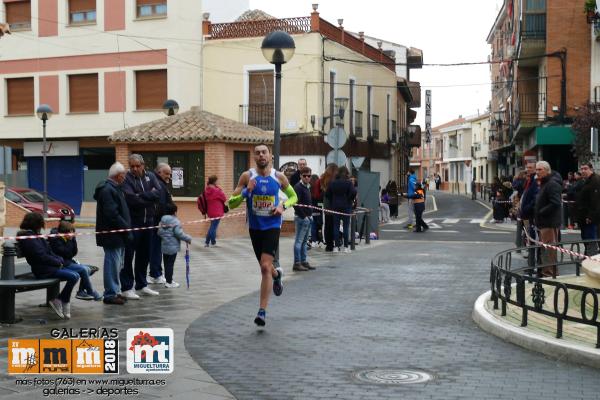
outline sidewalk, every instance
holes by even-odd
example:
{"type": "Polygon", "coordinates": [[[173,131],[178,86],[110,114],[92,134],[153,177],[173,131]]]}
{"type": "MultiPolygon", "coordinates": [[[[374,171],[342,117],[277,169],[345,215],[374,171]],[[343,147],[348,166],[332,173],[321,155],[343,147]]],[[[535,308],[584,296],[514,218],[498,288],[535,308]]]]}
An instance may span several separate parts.
{"type": "MultiPolygon", "coordinates": [[[[23,399],[42,398],[41,387],[15,386],[15,376],[7,376],[7,338],[50,338],[50,331],[54,328],[97,328],[102,327],[119,329],[120,351],[120,378],[135,377],[127,374],[125,357],[126,351],[125,336],[128,328],[147,328],[168,327],[173,329],[175,345],[175,372],[169,375],[139,375],[142,379],[166,378],[166,386],[139,387],[140,393],[138,398],[217,399],[232,399],[231,394],[216,382],[194,362],[185,349],[184,342],[185,333],[191,322],[206,313],[237,298],[257,291],[260,281],[260,273],[248,238],[220,240],[217,247],[207,249],[203,247],[203,240],[196,238],[191,247],[190,290],[185,289],[185,266],[182,252],[177,258],[174,280],[183,285],[178,289],[167,289],[158,285],[150,285],[161,292],[158,297],[144,297],[138,301],[133,300],[122,306],[105,305],[101,302],[83,301],[73,298],[72,319],[67,321],[58,319],[49,308],[37,307],[45,300],[45,290],[16,294],[16,312],[25,320],[13,325],[1,325],[0,341],[0,399],[23,399]]],[[[102,267],[103,251],[95,245],[94,235],[78,237],[80,262],[102,267]]],[[[291,270],[293,258],[293,238],[282,238],[280,242],[281,264],[285,272],[285,281],[300,279],[306,274],[319,274],[319,270],[295,274],[291,270]]],[[[351,255],[326,253],[321,250],[310,250],[309,260],[318,267],[339,266],[351,255]]],[[[91,278],[96,290],[102,291],[102,270],[91,278]]],[[[371,241],[371,245],[357,245],[357,252],[380,245],[382,241],[371,241]]],[[[252,324],[253,315],[247,315],[247,321],[240,321],[241,324],[252,324]]],[[[113,378],[107,374],[99,378],[113,378]]],[[[83,378],[82,374],[70,377],[83,378]]]]}

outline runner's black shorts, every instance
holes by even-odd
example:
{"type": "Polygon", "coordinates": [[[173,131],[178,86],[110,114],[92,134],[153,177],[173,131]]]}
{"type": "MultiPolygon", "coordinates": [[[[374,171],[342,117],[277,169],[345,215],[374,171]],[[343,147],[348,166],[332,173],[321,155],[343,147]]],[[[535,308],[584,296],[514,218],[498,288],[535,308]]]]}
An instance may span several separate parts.
{"type": "Polygon", "coordinates": [[[280,233],[280,229],[274,228],[276,229],[260,230],[250,229],[249,232],[254,252],[258,261],[261,259],[261,254],[265,253],[275,257],[278,248],[280,233]]]}

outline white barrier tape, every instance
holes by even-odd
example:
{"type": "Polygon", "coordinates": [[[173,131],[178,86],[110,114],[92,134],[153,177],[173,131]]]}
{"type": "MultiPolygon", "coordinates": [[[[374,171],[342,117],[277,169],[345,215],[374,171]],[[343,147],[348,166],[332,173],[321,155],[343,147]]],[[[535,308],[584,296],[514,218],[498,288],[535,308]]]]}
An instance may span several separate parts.
{"type": "Polygon", "coordinates": [[[597,263],[600,263],[600,259],[595,259],[590,256],[560,247],[549,244],[544,243],[535,239],[531,238],[526,229],[523,230],[528,240],[531,242],[546,248],[552,249],[560,252],[566,254],[577,257],[583,259],[590,260],[597,263]]]}
{"type": "MultiPolygon", "coordinates": [[[[0,236],[0,240],[22,240],[42,238],[46,239],[56,237],[69,237],[106,234],[132,232],[145,230],[158,229],[161,225],[130,228],[101,231],[66,233],[56,233],[35,235],[19,236],[0,236]]],[[[188,225],[211,222],[214,220],[221,220],[246,215],[245,211],[242,212],[232,213],[221,217],[207,218],[182,222],[181,225],[188,225]]],[[[354,214],[350,214],[339,212],[310,205],[296,204],[295,206],[310,208],[314,208],[326,213],[329,213],[350,216],[360,213],[370,212],[370,209],[362,209],[354,214]]],[[[169,227],[171,225],[163,225],[162,226],[169,227]]]]}

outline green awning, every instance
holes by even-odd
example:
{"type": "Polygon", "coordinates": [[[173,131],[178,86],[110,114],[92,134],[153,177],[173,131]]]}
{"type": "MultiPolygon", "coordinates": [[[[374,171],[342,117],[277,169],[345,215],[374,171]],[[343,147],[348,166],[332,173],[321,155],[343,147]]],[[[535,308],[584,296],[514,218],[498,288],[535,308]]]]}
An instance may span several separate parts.
{"type": "Polygon", "coordinates": [[[545,127],[536,127],[535,129],[536,145],[572,145],[574,138],[574,133],[571,127],[565,126],[549,126],[545,127]]]}

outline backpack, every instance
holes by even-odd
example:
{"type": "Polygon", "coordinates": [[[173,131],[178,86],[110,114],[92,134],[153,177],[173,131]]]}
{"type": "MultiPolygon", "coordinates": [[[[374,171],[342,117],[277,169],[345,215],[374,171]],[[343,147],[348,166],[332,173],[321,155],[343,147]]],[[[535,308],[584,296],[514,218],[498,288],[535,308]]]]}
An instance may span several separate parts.
{"type": "Polygon", "coordinates": [[[204,193],[202,193],[197,199],[197,206],[199,210],[203,215],[207,215],[208,207],[207,201],[204,193]]]}

